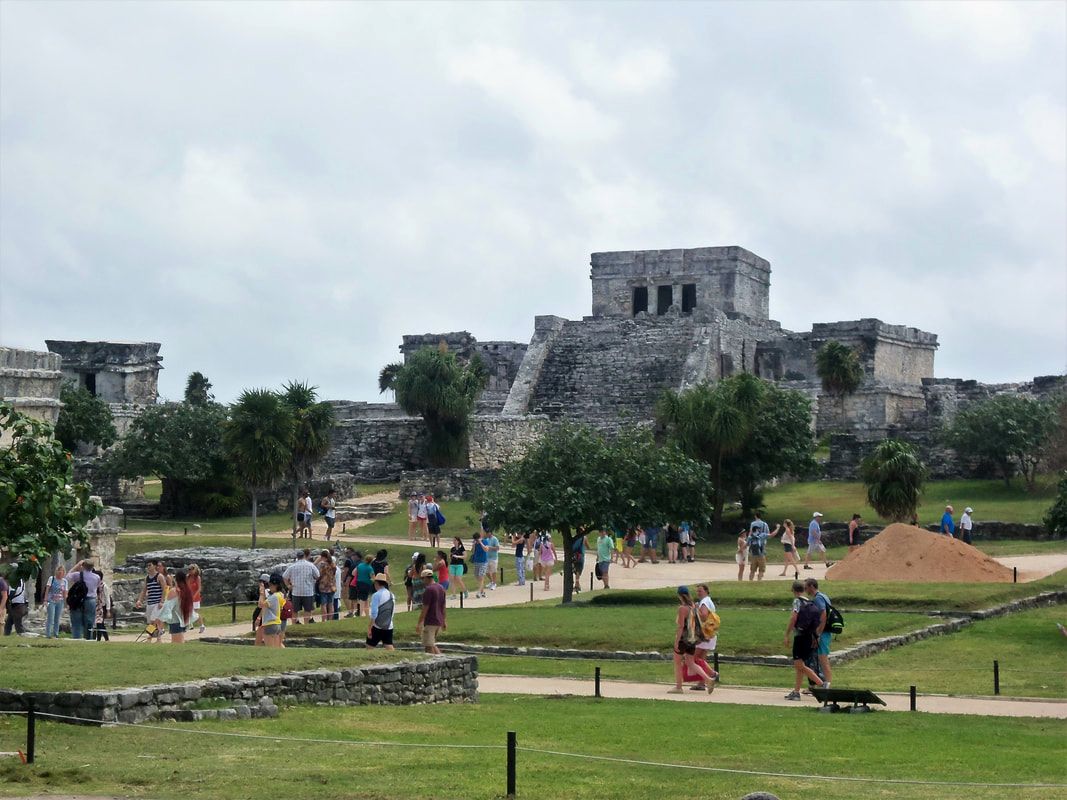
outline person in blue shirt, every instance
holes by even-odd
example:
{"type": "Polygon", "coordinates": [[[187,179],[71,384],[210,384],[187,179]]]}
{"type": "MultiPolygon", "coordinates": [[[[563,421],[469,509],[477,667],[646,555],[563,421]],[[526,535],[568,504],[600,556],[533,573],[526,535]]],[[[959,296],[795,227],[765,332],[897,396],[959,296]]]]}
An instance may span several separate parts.
{"type": "Polygon", "coordinates": [[[953,517],[953,507],[950,505],[946,505],[944,514],[941,519],[940,533],[949,536],[950,538],[954,538],[955,530],[955,523],[953,517]]]}
{"type": "Polygon", "coordinates": [[[819,590],[819,582],[813,578],[807,578],[804,582],[805,594],[820,612],[820,623],[817,631],[818,637],[816,652],[822,677],[824,682],[822,688],[830,688],[832,673],[829,657],[830,653],[831,633],[826,630],[827,619],[829,608],[832,604],[830,598],[824,593],[819,590]]]}

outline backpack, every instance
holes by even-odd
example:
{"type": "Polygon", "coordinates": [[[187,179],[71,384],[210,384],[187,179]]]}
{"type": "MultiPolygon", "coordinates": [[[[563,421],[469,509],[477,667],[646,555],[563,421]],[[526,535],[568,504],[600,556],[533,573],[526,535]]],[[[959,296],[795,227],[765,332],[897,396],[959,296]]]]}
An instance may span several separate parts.
{"type": "Polygon", "coordinates": [[[690,608],[683,626],[682,637],[682,641],[689,645],[694,645],[702,641],[701,628],[701,624],[696,605],[690,608]]]}
{"type": "Polygon", "coordinates": [[[285,598],[279,614],[281,620],[285,621],[293,618],[294,614],[294,608],[291,599],[285,598]]]}
{"type": "Polygon", "coordinates": [[[436,517],[436,523],[438,526],[442,526],[446,523],[446,519],[438,506],[435,513],[436,517]]]}
{"type": "Polygon", "coordinates": [[[840,611],[830,603],[828,597],[822,595],[827,602],[827,619],[824,631],[836,635],[843,633],[844,624],[844,620],[840,611]]]}
{"type": "Polygon", "coordinates": [[[70,610],[78,610],[82,609],[88,596],[88,589],[84,580],[79,580],[72,584],[68,590],[67,599],[67,605],[70,610]]]}
{"type": "Polygon", "coordinates": [[[818,629],[821,617],[821,613],[817,607],[813,602],[806,600],[802,600],[798,610],[795,629],[798,633],[802,633],[813,636],[818,629]]]}
{"type": "Polygon", "coordinates": [[[765,539],[750,532],[747,540],[750,556],[761,556],[765,555],[765,539]]]}
{"type": "Polygon", "coordinates": [[[709,610],[708,616],[701,622],[701,630],[704,640],[710,640],[716,636],[721,624],[721,620],[717,612],[709,610]]]}

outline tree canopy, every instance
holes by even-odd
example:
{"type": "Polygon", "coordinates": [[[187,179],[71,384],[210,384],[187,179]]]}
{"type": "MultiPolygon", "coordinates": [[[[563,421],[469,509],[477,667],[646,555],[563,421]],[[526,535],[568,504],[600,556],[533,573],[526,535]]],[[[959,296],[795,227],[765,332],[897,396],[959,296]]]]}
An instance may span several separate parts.
{"type": "Polygon", "coordinates": [[[910,520],[914,517],[927,475],[927,468],[919,458],[914,447],[906,442],[888,439],[879,443],[874,452],[861,463],[861,478],[866,488],[868,504],[881,516],[896,522],[910,520]]]}
{"type": "Polygon", "coordinates": [[[519,460],[506,465],[479,500],[490,527],[513,531],[556,530],[562,535],[562,557],[564,561],[564,603],[571,601],[574,582],[571,555],[574,539],[608,526],[624,530],[638,526],[687,520],[695,524],[705,524],[710,510],[708,503],[710,488],[706,465],[687,457],[673,445],[658,447],[649,431],[634,430],[609,440],[588,426],[564,424],[554,427],[519,460]]]}
{"type": "Polygon", "coordinates": [[[16,563],[17,577],[32,578],[54,551],[60,551],[69,557],[75,545],[87,543],[86,524],[103,509],[89,498],[89,485],[74,482],[71,456],[60,442],[52,436],[52,426],[17,412],[10,404],[0,402],[0,431],[12,438],[11,447],[0,447],[0,549],[7,551],[16,563]]]}
{"type": "Polygon", "coordinates": [[[820,377],[823,389],[831,394],[839,396],[853,393],[861,385],[864,375],[857,351],[835,340],[831,340],[820,346],[815,358],[817,373],[820,377]]]}
{"type": "Polygon", "coordinates": [[[62,406],[55,428],[55,437],[72,453],[79,442],[105,448],[109,447],[116,441],[117,435],[110,406],[100,398],[95,396],[85,388],[77,386],[74,382],[66,382],[62,388],[60,398],[62,406]]]}
{"type": "Polygon", "coordinates": [[[285,472],[291,482],[293,523],[293,535],[297,530],[296,511],[298,491],[301,483],[310,479],[315,468],[328,452],[330,444],[330,433],[333,427],[335,415],[333,407],[330,403],[318,400],[316,388],[301,382],[292,381],[285,384],[281,397],[282,403],[292,417],[292,437],[289,461],[285,472]]]}
{"type": "Polygon", "coordinates": [[[201,406],[207,405],[214,401],[214,397],[210,392],[212,385],[208,378],[199,371],[194,371],[188,377],[184,394],[184,400],[187,404],[201,406]]]}
{"type": "Polygon", "coordinates": [[[1053,536],[1062,537],[1067,535],[1067,471],[1060,473],[1057,489],[1057,494],[1053,503],[1044,516],[1043,521],[1049,533],[1053,536]]]}
{"type": "Polygon", "coordinates": [[[1046,449],[1057,424],[1058,403],[1016,395],[998,395],[986,400],[974,403],[959,412],[946,432],[946,440],[962,456],[975,456],[993,463],[1007,484],[1016,471],[1023,476],[1028,489],[1033,489],[1036,476],[1046,454],[1046,449]]]}
{"type": "Polygon", "coordinates": [[[393,364],[383,369],[383,376],[387,370],[394,375],[390,388],[395,391],[397,402],[409,414],[421,416],[426,424],[429,436],[429,459],[434,466],[466,466],[468,419],[474,408],[477,399],[489,380],[484,363],[477,354],[465,365],[445,347],[436,348],[426,347],[412,353],[404,364],[393,364]]]}

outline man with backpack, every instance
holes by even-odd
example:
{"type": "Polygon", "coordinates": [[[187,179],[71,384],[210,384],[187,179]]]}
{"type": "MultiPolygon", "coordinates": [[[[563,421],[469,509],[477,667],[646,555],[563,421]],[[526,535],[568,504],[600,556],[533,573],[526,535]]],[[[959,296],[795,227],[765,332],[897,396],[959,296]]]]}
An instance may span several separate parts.
{"type": "Polygon", "coordinates": [[[784,636],[784,644],[789,647],[792,634],[792,654],[795,677],[794,689],[784,697],[788,700],[801,700],[800,691],[802,680],[806,677],[817,685],[828,686],[806,663],[817,646],[821,615],[814,603],[805,596],[805,583],[795,580],[791,585],[794,598],[791,614],[784,636]]]}
{"type": "MultiPolygon", "coordinates": [[[[13,627],[19,636],[25,635],[24,620],[29,610],[29,600],[25,581],[12,572],[12,579],[7,594],[5,604],[6,614],[3,626],[3,632],[5,636],[10,635],[13,627]]],[[[18,565],[12,565],[13,569],[18,565]]]]}
{"type": "Polygon", "coordinates": [[[394,629],[393,618],[395,607],[395,596],[389,589],[390,583],[387,575],[381,573],[374,575],[373,584],[376,590],[371,599],[366,646],[372,649],[381,643],[386,650],[394,650],[393,639],[393,633],[394,629]]]}
{"type": "Polygon", "coordinates": [[[818,639],[816,651],[820,668],[825,681],[824,687],[829,688],[832,676],[829,658],[832,632],[830,622],[831,614],[836,618],[841,616],[833,607],[829,597],[818,589],[818,581],[813,578],[809,578],[804,581],[805,593],[819,612],[818,639]]]}
{"type": "Polygon", "coordinates": [[[766,543],[768,538],[777,536],[780,526],[776,526],[774,533],[770,532],[768,524],[761,518],[761,514],[757,511],[750,526],[747,541],[749,564],[749,580],[752,581],[758,573],[758,580],[763,580],[766,568],[766,543]]]}
{"type": "Polygon", "coordinates": [[[98,602],[98,590],[103,576],[94,571],[94,564],[86,559],[78,565],[78,569],[68,574],[68,585],[67,602],[70,613],[72,638],[90,640],[94,638],[96,623],[96,614],[98,602]]]}

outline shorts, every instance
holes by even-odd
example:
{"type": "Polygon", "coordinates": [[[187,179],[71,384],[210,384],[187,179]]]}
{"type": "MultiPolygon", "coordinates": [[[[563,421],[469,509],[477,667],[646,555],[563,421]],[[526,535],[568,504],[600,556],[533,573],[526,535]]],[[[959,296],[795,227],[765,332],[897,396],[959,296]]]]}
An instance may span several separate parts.
{"type": "Polygon", "coordinates": [[[161,603],[155,605],[149,606],[145,609],[146,621],[147,623],[151,623],[157,621],[163,604],[161,603]]]}
{"type": "Polygon", "coordinates": [[[275,636],[280,634],[282,627],[280,624],[271,624],[262,626],[262,630],[265,636],[275,636]]]}
{"type": "Polygon", "coordinates": [[[305,524],[310,522],[311,514],[308,512],[298,512],[297,515],[298,523],[305,524]]]}
{"type": "Polygon", "coordinates": [[[432,625],[424,625],[421,638],[424,647],[434,646],[436,643],[437,636],[442,626],[432,625]]]}
{"type": "Polygon", "coordinates": [[[657,546],[658,534],[650,534],[646,533],[644,546],[650,549],[655,549],[657,546]]]}
{"type": "Polygon", "coordinates": [[[376,627],[372,626],[366,641],[367,647],[375,647],[379,644],[393,646],[393,629],[383,630],[376,627]]]}
{"type": "Polygon", "coordinates": [[[329,592],[319,592],[317,595],[317,600],[320,605],[326,607],[332,607],[334,597],[334,593],[331,591],[329,592]]]}
{"type": "Polygon", "coordinates": [[[356,586],[350,588],[349,598],[361,601],[368,601],[373,590],[372,584],[360,582],[357,582],[356,586]]]}
{"type": "Polygon", "coordinates": [[[765,571],[767,562],[765,555],[753,555],[750,560],[750,568],[754,571],[765,571]]]}
{"type": "Polygon", "coordinates": [[[186,631],[186,627],[178,623],[168,623],[168,630],[171,635],[180,634],[184,634],[186,631]]]}
{"type": "Polygon", "coordinates": [[[298,613],[302,611],[311,612],[314,610],[314,596],[302,596],[292,595],[290,599],[293,606],[294,613],[298,613]]]}
{"type": "Polygon", "coordinates": [[[441,526],[436,523],[428,523],[428,529],[429,533],[435,536],[439,536],[441,532],[441,526]]]}
{"type": "Polygon", "coordinates": [[[792,656],[794,660],[808,661],[815,649],[815,641],[814,636],[805,634],[794,636],[792,648],[792,656]]]}
{"type": "Polygon", "coordinates": [[[584,565],[585,561],[584,556],[575,559],[574,563],[575,573],[579,574],[584,571],[584,565]]]}
{"type": "Polygon", "coordinates": [[[819,637],[817,648],[817,654],[827,656],[830,654],[830,648],[832,633],[824,631],[819,637]]]}
{"type": "Polygon", "coordinates": [[[326,516],[325,519],[327,526],[328,530],[332,530],[335,525],[335,517],[331,516],[326,516]]]}
{"type": "Polygon", "coordinates": [[[611,562],[609,561],[602,561],[597,563],[600,571],[601,576],[606,576],[608,575],[611,562]]]}
{"type": "Polygon", "coordinates": [[[694,655],[696,651],[696,643],[689,644],[680,639],[676,643],[674,651],[676,654],[683,655],[694,655]]]}
{"type": "Polygon", "coordinates": [[[449,575],[453,577],[461,577],[464,572],[464,564],[453,564],[449,566],[449,575]]]}
{"type": "Polygon", "coordinates": [[[821,542],[821,540],[814,540],[809,542],[807,549],[807,553],[812,553],[818,551],[825,553],[825,546],[821,542]]]}
{"type": "Polygon", "coordinates": [[[738,565],[742,565],[746,563],[747,555],[743,555],[738,553],[735,556],[735,560],[738,565]]]}
{"type": "Polygon", "coordinates": [[[789,543],[783,543],[783,549],[785,553],[790,553],[794,552],[794,546],[789,543]]]}
{"type": "Polygon", "coordinates": [[[494,559],[487,562],[488,573],[490,577],[495,578],[499,573],[499,563],[498,559],[494,559]]]}
{"type": "Polygon", "coordinates": [[[487,573],[488,565],[486,562],[474,564],[476,577],[484,577],[487,573]]]}

